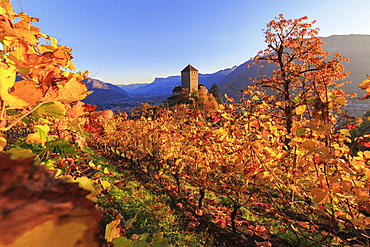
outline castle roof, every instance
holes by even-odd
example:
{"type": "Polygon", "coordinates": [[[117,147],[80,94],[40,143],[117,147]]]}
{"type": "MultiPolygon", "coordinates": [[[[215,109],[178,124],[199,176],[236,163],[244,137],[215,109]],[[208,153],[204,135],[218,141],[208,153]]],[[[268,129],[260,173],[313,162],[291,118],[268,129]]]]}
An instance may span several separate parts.
{"type": "Polygon", "coordinates": [[[186,72],[195,71],[199,71],[191,65],[190,64],[184,68],[181,72],[186,72]]]}

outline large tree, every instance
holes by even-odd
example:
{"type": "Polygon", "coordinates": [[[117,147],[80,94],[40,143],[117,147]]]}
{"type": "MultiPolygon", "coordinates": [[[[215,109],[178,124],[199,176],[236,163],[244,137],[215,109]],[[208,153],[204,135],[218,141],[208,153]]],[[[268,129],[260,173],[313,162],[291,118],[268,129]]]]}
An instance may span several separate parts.
{"type": "MultiPolygon", "coordinates": [[[[267,48],[260,52],[254,57],[255,63],[262,66],[267,63],[272,63],[276,65],[271,77],[261,77],[256,80],[256,85],[260,88],[267,88],[273,92],[274,96],[270,103],[276,104],[276,114],[282,118],[287,132],[290,135],[295,117],[318,118],[327,123],[331,119],[329,113],[333,110],[341,111],[339,107],[345,103],[347,96],[339,87],[345,82],[341,81],[350,73],[344,71],[343,61],[348,62],[348,59],[339,54],[335,54],[329,57],[329,52],[325,52],[322,47],[324,44],[323,39],[318,37],[319,29],[313,27],[315,21],[307,22],[308,17],[304,17],[294,20],[286,19],[281,15],[268,23],[264,31],[267,48]]],[[[288,137],[285,144],[289,143],[288,137]]]]}

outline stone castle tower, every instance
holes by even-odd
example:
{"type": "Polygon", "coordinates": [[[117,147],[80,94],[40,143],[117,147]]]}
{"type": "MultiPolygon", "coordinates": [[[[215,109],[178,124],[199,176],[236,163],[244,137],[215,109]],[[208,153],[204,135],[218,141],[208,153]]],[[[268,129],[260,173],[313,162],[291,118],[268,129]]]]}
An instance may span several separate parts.
{"type": "Polygon", "coordinates": [[[188,89],[190,93],[194,91],[198,91],[198,70],[189,64],[188,66],[184,68],[181,72],[181,87],[184,89],[188,89]]]}

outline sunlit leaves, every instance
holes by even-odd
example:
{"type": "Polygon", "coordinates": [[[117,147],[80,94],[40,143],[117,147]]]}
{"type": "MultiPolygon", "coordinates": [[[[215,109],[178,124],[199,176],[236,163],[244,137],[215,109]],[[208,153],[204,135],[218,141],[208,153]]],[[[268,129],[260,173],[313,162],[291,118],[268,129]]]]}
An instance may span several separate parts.
{"type": "Polygon", "coordinates": [[[45,118],[48,116],[52,116],[57,118],[61,118],[65,115],[66,111],[64,107],[65,107],[61,102],[55,101],[57,102],[52,102],[44,103],[33,112],[32,115],[38,118],[45,118]]]}
{"type": "Polygon", "coordinates": [[[10,93],[10,95],[17,97],[21,99],[27,103],[27,105],[35,105],[41,101],[43,96],[43,94],[42,90],[36,82],[32,80],[22,80],[14,83],[13,92],[10,93]]]}
{"type": "Polygon", "coordinates": [[[105,239],[109,242],[112,242],[114,238],[120,237],[120,228],[118,227],[121,222],[121,219],[116,219],[118,220],[115,220],[106,225],[105,235],[105,239]]]}
{"type": "Polygon", "coordinates": [[[7,143],[7,140],[3,134],[1,134],[0,137],[0,151],[4,151],[3,150],[7,143]]]}
{"type": "Polygon", "coordinates": [[[16,74],[16,69],[14,66],[10,66],[3,62],[1,62],[0,65],[0,76],[1,80],[0,87],[0,96],[3,101],[5,101],[8,106],[12,108],[17,108],[22,107],[28,105],[26,102],[19,98],[10,94],[9,93],[9,89],[13,87],[14,85],[16,74]]]}
{"type": "MultiPolygon", "coordinates": [[[[307,22],[308,18],[304,17],[297,19],[285,19],[283,15],[281,15],[270,22],[265,30],[265,41],[267,44],[267,48],[260,52],[254,57],[255,65],[270,63],[275,64],[277,67],[273,72],[271,77],[261,77],[255,80],[256,84],[267,88],[274,93],[275,98],[271,103],[275,104],[279,107],[274,111],[284,119],[285,127],[288,133],[292,132],[293,122],[299,120],[295,118],[299,115],[300,121],[307,118],[320,118],[323,122],[334,121],[330,116],[335,111],[342,113],[340,107],[344,106],[347,101],[348,96],[337,88],[345,83],[342,80],[349,74],[344,71],[344,67],[342,63],[349,60],[339,54],[335,54],[329,60],[329,53],[324,51],[321,46],[324,44],[323,39],[318,37],[318,28],[313,27],[315,21],[307,22]]],[[[286,139],[287,145],[290,139],[286,139]]]]}
{"type": "MultiPolygon", "coordinates": [[[[161,185],[171,198],[180,198],[193,206],[195,217],[209,214],[213,221],[225,228],[230,225],[232,207],[247,206],[251,209],[256,205],[265,207],[275,217],[284,218],[288,227],[297,234],[308,229],[317,233],[322,225],[339,226],[330,230],[333,237],[350,228],[355,235],[368,227],[369,218],[362,217],[359,206],[369,202],[369,165],[370,151],[361,151],[353,155],[348,144],[352,141],[351,128],[338,128],[338,115],[343,113],[341,107],[347,103],[348,97],[339,87],[347,74],[342,63],[348,60],[337,53],[331,58],[328,53],[322,50],[323,40],[317,36],[318,32],[306,18],[286,20],[282,15],[268,24],[265,34],[268,45],[255,59],[275,63],[278,67],[270,78],[264,77],[244,91],[245,95],[238,101],[226,96],[228,103],[220,106],[210,114],[200,109],[199,105],[178,105],[171,108],[154,108],[144,103],[138,112],[134,113],[135,120],[123,114],[101,117],[96,113],[92,115],[88,131],[101,134],[94,136],[93,141],[106,152],[118,159],[125,158],[156,183],[161,185]],[[229,208],[217,208],[209,200],[199,207],[202,190],[227,199],[229,208]],[[302,221],[292,220],[291,213],[297,214],[302,221]],[[339,216],[353,221],[345,223],[339,216]]],[[[76,116],[84,112],[78,104],[68,110],[71,116],[76,116]]],[[[187,226],[194,229],[198,223],[194,217],[187,226]]],[[[111,184],[106,183],[103,187],[110,189],[111,184]]],[[[328,235],[324,234],[321,240],[326,241],[328,235]]],[[[367,242],[368,234],[360,239],[367,242]]],[[[204,89],[199,94],[206,95],[204,89]]],[[[123,241],[128,239],[116,238],[123,241]]]]}
{"type": "Polygon", "coordinates": [[[340,132],[341,133],[346,136],[351,137],[351,135],[348,129],[341,129],[340,132]]]}
{"type": "Polygon", "coordinates": [[[301,115],[306,111],[307,107],[306,105],[300,105],[296,107],[295,111],[297,115],[301,115]]]}
{"type": "MultiPolygon", "coordinates": [[[[72,49],[59,44],[55,39],[47,35],[41,33],[40,29],[34,26],[32,23],[39,20],[24,13],[14,14],[9,1],[4,1],[0,6],[0,26],[2,31],[0,33],[0,40],[2,47],[0,69],[0,104],[2,108],[1,119],[1,127],[3,131],[10,129],[32,114],[36,118],[44,123],[52,124],[58,121],[65,121],[63,132],[83,131],[83,126],[87,121],[78,121],[79,126],[76,128],[69,129],[68,121],[75,121],[75,119],[69,120],[66,117],[66,110],[70,108],[71,103],[75,104],[89,95],[86,85],[81,81],[86,77],[88,72],[80,73],[72,72],[75,68],[72,62],[72,49]],[[16,115],[11,118],[4,114],[8,109],[17,109],[16,115]]],[[[38,136],[32,133],[27,137],[27,142],[32,143],[44,143],[52,139],[47,136],[40,130],[38,130],[38,136]]],[[[55,124],[51,129],[51,133],[58,127],[55,124]]],[[[80,117],[73,113],[73,118],[80,117]]],[[[26,120],[30,124],[31,117],[26,120]]]]}

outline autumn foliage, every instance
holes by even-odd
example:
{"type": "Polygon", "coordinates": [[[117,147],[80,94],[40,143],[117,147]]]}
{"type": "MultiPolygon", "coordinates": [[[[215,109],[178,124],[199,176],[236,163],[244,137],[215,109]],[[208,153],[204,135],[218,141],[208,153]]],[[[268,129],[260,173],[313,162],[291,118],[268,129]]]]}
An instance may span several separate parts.
{"type": "MultiPolygon", "coordinates": [[[[226,97],[227,104],[218,104],[215,98],[203,88],[186,100],[186,104],[153,107],[145,103],[130,116],[125,113],[115,114],[111,111],[93,112],[96,107],[80,102],[90,93],[81,81],[88,72],[74,72],[70,48],[61,45],[54,39],[42,33],[31,23],[38,20],[23,13],[14,14],[9,1],[4,0],[0,6],[0,41],[2,45],[0,67],[0,132],[0,149],[18,157],[23,154],[31,158],[10,159],[8,155],[0,155],[0,246],[23,246],[35,242],[44,247],[53,242],[55,246],[98,246],[98,226],[101,219],[93,201],[104,198],[118,208],[112,191],[120,189],[122,180],[103,180],[103,176],[115,177],[115,173],[89,163],[77,156],[86,143],[83,136],[90,132],[88,143],[122,166],[116,169],[128,169],[169,196],[172,206],[187,216],[186,228],[193,230],[204,228],[231,232],[242,239],[253,239],[256,246],[272,246],[276,234],[289,232],[297,245],[316,244],[323,246],[370,246],[370,226],[370,151],[363,149],[353,150],[354,143],[367,147],[363,138],[353,138],[352,131],[364,122],[356,121],[342,110],[351,96],[339,89],[349,72],[345,71],[344,64],[348,59],[339,54],[329,54],[322,49],[323,41],[318,35],[318,31],[306,17],[289,21],[281,15],[270,22],[264,31],[267,47],[254,57],[255,65],[275,64],[272,76],[255,78],[255,84],[245,89],[241,98],[236,100],[226,97]],[[8,149],[7,132],[18,128],[27,129],[24,144],[42,149],[37,155],[28,149],[8,149]],[[59,171],[66,180],[55,179],[54,175],[42,165],[48,166],[59,171]],[[81,187],[90,190],[91,194],[66,181],[78,182],[81,187]],[[32,164],[42,158],[41,166],[32,164]]],[[[136,216],[125,221],[118,210],[106,210],[115,212],[105,228],[105,238],[109,245],[121,246],[138,244],[170,246],[170,240],[157,231],[151,239],[126,238],[125,231],[131,228],[136,216]]],[[[369,92],[369,80],[365,80],[359,87],[369,92]]]]}
{"type": "MultiPolygon", "coordinates": [[[[90,192],[79,188],[77,183],[68,183],[64,180],[54,178],[55,173],[40,165],[32,165],[42,160],[32,150],[23,148],[8,148],[9,143],[16,141],[8,136],[18,130],[23,130],[17,136],[25,140],[25,145],[38,145],[42,149],[42,153],[51,168],[58,168],[53,166],[54,162],[46,158],[51,154],[76,155],[76,148],[84,146],[83,131],[85,125],[89,123],[88,115],[93,109],[80,101],[90,94],[82,81],[88,72],[74,72],[75,68],[72,62],[71,49],[58,43],[55,39],[43,33],[31,23],[38,20],[24,13],[14,14],[9,0],[3,0],[0,5],[0,40],[1,44],[0,79],[0,151],[6,150],[13,158],[27,156],[28,158],[11,159],[9,155],[0,154],[0,205],[0,246],[100,246],[99,233],[101,217],[93,202],[86,198],[90,192]]],[[[63,163],[68,158],[60,157],[58,163],[63,163]]]]}
{"type": "MultiPolygon", "coordinates": [[[[130,161],[134,169],[140,169],[154,184],[159,184],[175,203],[188,204],[195,210],[188,227],[197,228],[204,217],[210,217],[214,223],[242,234],[247,234],[246,228],[256,230],[245,219],[244,214],[257,216],[261,213],[272,221],[277,220],[285,224],[285,229],[293,233],[300,243],[302,238],[326,246],[356,244],[369,246],[370,210],[369,182],[370,170],[369,165],[370,151],[361,151],[353,155],[350,148],[351,136],[348,128],[337,129],[338,120],[352,119],[342,110],[350,96],[339,89],[348,73],[342,64],[349,60],[338,54],[331,55],[322,49],[323,41],[317,37],[319,31],[313,28],[314,22],[307,23],[305,17],[295,20],[286,20],[282,14],[268,24],[265,32],[267,48],[255,57],[256,64],[273,63],[277,66],[271,77],[256,78],[255,85],[246,89],[240,103],[221,105],[211,112],[183,104],[157,112],[156,118],[146,117],[145,113],[135,120],[118,115],[104,124],[105,134],[96,143],[101,150],[130,161]],[[224,208],[213,198],[227,198],[229,205],[224,208]]],[[[268,234],[271,229],[264,228],[265,232],[258,232],[270,241],[268,234]]]]}
{"type": "MultiPolygon", "coordinates": [[[[1,83],[0,88],[0,98],[1,116],[0,129],[3,133],[15,126],[24,124],[24,120],[32,116],[38,119],[51,118],[52,125],[48,125],[45,121],[38,123],[40,127],[37,132],[43,142],[48,141],[44,138],[51,132],[58,133],[57,137],[61,138],[80,131],[87,122],[82,116],[88,113],[81,100],[90,94],[82,81],[86,76],[88,72],[74,72],[75,68],[72,62],[71,49],[58,43],[55,39],[43,33],[31,23],[39,20],[23,13],[15,14],[8,0],[2,2],[0,10],[0,25],[1,29],[0,38],[2,45],[0,68],[1,83]],[[54,128],[59,124],[64,126],[59,130],[54,128]],[[65,134],[60,135],[61,130],[65,134]],[[69,128],[70,134],[66,133],[69,128]]],[[[5,148],[6,140],[2,134],[0,149],[5,148]]],[[[35,136],[30,136],[31,141],[35,140],[35,136]]]]}

